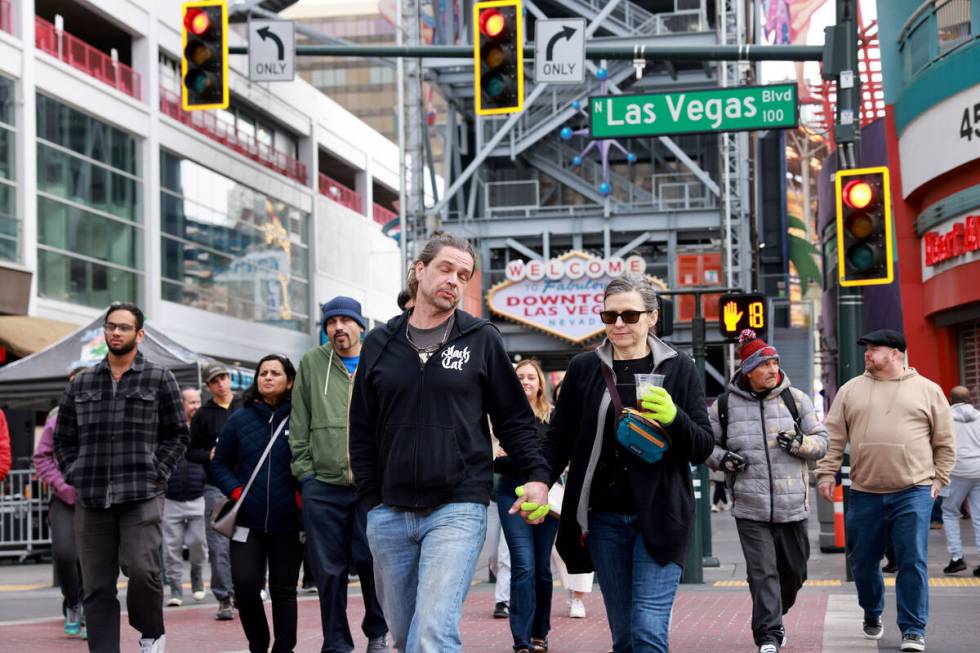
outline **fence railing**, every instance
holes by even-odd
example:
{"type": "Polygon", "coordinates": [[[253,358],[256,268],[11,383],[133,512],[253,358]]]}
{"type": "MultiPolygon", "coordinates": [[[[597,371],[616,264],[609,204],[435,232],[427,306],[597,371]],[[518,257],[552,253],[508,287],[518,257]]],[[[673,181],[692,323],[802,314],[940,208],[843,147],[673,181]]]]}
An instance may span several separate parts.
{"type": "Polygon", "coordinates": [[[7,477],[0,485],[0,557],[16,557],[22,560],[30,556],[47,550],[51,544],[50,528],[47,518],[47,513],[51,492],[50,488],[36,478],[33,469],[11,470],[7,477]]]}
{"type": "Polygon", "coordinates": [[[35,42],[37,48],[63,61],[74,68],[142,102],[141,76],[129,66],[116,60],[66,31],[58,32],[54,24],[40,17],[35,17],[35,42]]]}
{"type": "Polygon", "coordinates": [[[717,196],[711,193],[706,185],[693,174],[683,173],[664,173],[652,175],[653,205],[661,211],[714,208],[717,204],[717,196]]]}
{"type": "Polygon", "coordinates": [[[160,87],[160,112],[188,126],[197,131],[270,169],[295,180],[304,185],[308,182],[306,166],[299,160],[257,140],[254,136],[239,131],[234,126],[219,119],[213,111],[198,111],[188,112],[183,110],[179,95],[167,88],[160,87]]]}
{"type": "Polygon", "coordinates": [[[974,35],[971,30],[971,0],[926,0],[909,18],[901,29],[898,40],[906,78],[912,78],[925,68],[959,46],[971,40],[974,35]]]}
{"type": "Polygon", "coordinates": [[[364,213],[364,200],[362,196],[355,191],[340,183],[323,173],[319,173],[319,182],[318,186],[320,194],[332,200],[337,203],[363,215],[364,213]]]}
{"type": "Polygon", "coordinates": [[[12,6],[10,0],[0,0],[0,31],[4,31],[13,34],[12,6]]]}
{"type": "Polygon", "coordinates": [[[383,226],[393,220],[397,219],[400,215],[375,203],[372,208],[372,217],[375,222],[383,226]]]}

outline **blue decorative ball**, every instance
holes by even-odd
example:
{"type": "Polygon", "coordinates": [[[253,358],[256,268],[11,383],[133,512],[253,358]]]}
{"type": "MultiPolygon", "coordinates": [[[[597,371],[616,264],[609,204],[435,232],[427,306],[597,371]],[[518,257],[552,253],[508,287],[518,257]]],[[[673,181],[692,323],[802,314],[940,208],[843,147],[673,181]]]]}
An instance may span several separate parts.
{"type": "Polygon", "coordinates": [[[573,136],[573,130],[569,127],[563,127],[560,131],[560,137],[564,140],[570,140],[573,136]]]}
{"type": "Polygon", "coordinates": [[[596,72],[596,78],[601,81],[605,81],[608,77],[608,70],[605,68],[599,68],[596,72]]]}
{"type": "Polygon", "coordinates": [[[611,194],[612,189],[611,185],[607,182],[602,182],[598,188],[599,193],[603,196],[607,196],[611,194]]]}
{"type": "Polygon", "coordinates": [[[636,162],[638,160],[637,159],[636,155],[631,152],[627,154],[627,162],[631,164],[636,162]]]}
{"type": "Polygon", "coordinates": [[[581,166],[582,164],[582,157],[578,155],[576,155],[572,158],[572,162],[573,166],[581,166]]]}
{"type": "Polygon", "coordinates": [[[576,100],[572,102],[571,107],[576,110],[580,110],[582,106],[581,102],[577,100],[576,100]]]}

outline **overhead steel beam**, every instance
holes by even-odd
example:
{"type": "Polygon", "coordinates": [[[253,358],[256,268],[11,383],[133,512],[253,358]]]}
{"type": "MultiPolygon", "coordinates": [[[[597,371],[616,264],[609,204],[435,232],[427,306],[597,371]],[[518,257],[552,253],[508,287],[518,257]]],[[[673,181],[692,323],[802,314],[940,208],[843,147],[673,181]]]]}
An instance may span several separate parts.
{"type": "Polygon", "coordinates": [[[620,257],[651,239],[652,233],[648,231],[641,234],[624,246],[612,253],[612,257],[620,257]]]}
{"type": "Polygon", "coordinates": [[[528,257],[529,259],[541,261],[545,260],[542,254],[538,253],[521,243],[509,237],[506,241],[507,246],[514,249],[528,257]]]}
{"type": "Polygon", "coordinates": [[[595,16],[590,22],[586,29],[586,37],[591,38],[597,30],[616,7],[620,4],[622,0],[610,0],[595,16]]]}
{"type": "Polygon", "coordinates": [[[651,233],[650,239],[667,242],[669,233],[675,231],[693,236],[716,237],[721,226],[721,218],[717,210],[708,210],[661,213],[640,212],[632,213],[615,213],[607,217],[603,215],[602,207],[595,207],[594,211],[587,214],[554,214],[550,217],[539,217],[524,214],[512,216],[496,215],[492,218],[466,221],[443,220],[441,228],[459,233],[468,233],[472,238],[487,239],[497,239],[502,243],[508,238],[539,238],[546,228],[553,239],[559,237],[570,237],[577,233],[601,233],[608,227],[612,233],[651,233]]]}

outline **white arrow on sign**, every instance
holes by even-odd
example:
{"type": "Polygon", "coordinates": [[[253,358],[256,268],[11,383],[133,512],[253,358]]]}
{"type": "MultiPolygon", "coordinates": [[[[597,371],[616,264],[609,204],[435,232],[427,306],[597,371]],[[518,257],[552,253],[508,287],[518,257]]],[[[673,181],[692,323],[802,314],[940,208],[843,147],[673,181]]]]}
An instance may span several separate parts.
{"type": "Polygon", "coordinates": [[[293,81],[295,77],[295,27],[293,21],[263,20],[253,20],[248,23],[249,75],[250,81],[293,81]]]}
{"type": "Polygon", "coordinates": [[[566,84],[576,84],[584,82],[585,44],[586,19],[554,19],[537,21],[535,28],[535,81],[541,83],[566,84]]]}

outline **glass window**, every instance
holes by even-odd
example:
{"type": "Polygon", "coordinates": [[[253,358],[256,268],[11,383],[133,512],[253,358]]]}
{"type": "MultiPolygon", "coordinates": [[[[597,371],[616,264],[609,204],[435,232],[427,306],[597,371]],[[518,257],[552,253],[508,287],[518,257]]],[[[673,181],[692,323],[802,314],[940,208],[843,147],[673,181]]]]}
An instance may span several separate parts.
{"type": "Polygon", "coordinates": [[[39,247],[38,256],[39,294],[47,298],[99,308],[103,308],[114,301],[129,301],[141,304],[139,275],[131,271],[119,269],[77,258],[39,247]]]}
{"type": "Polygon", "coordinates": [[[104,164],[112,166],[122,171],[136,176],[140,176],[137,142],[135,137],[121,130],[112,127],[84,113],[38,93],[37,100],[37,130],[38,138],[104,164]]]}
{"type": "Polygon", "coordinates": [[[161,152],[162,296],[167,300],[213,312],[302,331],[307,331],[310,306],[309,295],[308,214],[195,163],[168,152],[161,152]]]}
{"type": "Polygon", "coordinates": [[[37,182],[38,190],[75,202],[84,204],[88,207],[136,222],[142,218],[139,197],[140,182],[131,176],[114,171],[110,168],[88,161],[39,141],[37,154],[38,176],[37,182]]]}
{"type": "Polygon", "coordinates": [[[14,81],[0,75],[0,260],[14,262],[19,262],[20,221],[16,213],[16,187],[14,183],[16,179],[15,161],[16,143],[16,133],[13,128],[15,119],[14,110],[14,81]]]}

